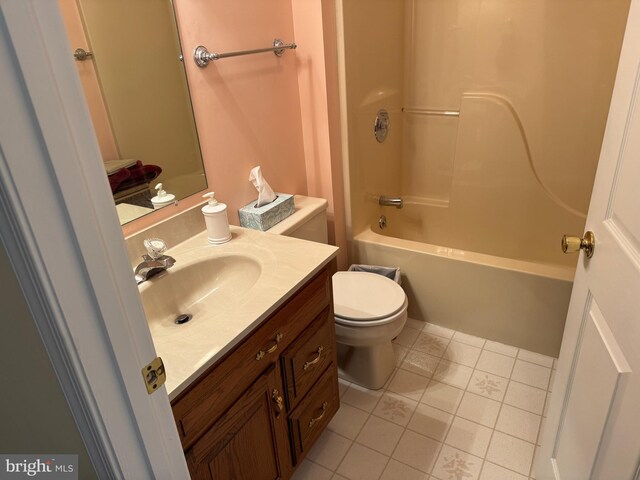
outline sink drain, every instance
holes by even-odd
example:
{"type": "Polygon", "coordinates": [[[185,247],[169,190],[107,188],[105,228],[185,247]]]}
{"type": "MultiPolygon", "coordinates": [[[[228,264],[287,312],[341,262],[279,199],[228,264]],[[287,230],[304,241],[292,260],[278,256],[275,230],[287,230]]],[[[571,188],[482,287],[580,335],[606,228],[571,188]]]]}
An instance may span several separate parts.
{"type": "Polygon", "coordinates": [[[175,320],[175,323],[180,325],[189,322],[193,317],[193,315],[191,314],[182,314],[178,316],[177,316],[175,320]]]}

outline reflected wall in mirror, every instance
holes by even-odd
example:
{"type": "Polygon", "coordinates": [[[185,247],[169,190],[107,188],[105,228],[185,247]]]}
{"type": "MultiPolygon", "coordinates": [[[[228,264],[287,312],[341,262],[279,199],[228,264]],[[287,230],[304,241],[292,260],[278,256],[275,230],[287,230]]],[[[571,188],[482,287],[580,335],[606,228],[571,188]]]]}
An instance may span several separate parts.
{"type": "Polygon", "coordinates": [[[170,0],[59,0],[65,24],[87,101],[121,224],[128,222],[173,202],[170,197],[158,198],[155,188],[160,182],[167,195],[175,195],[176,201],[205,189],[207,185],[182,56],[173,6],[170,0]],[[86,56],[75,49],[87,51],[86,56]]]}

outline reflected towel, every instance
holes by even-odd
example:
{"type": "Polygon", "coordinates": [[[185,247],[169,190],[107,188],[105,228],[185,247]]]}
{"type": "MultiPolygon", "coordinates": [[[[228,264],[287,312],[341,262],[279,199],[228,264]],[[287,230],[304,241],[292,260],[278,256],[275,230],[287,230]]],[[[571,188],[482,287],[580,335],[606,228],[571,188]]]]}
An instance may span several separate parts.
{"type": "Polygon", "coordinates": [[[115,193],[143,184],[150,182],[159,176],[162,170],[159,166],[153,165],[143,165],[141,161],[137,160],[133,165],[116,171],[108,176],[109,182],[113,193],[115,193]]]}

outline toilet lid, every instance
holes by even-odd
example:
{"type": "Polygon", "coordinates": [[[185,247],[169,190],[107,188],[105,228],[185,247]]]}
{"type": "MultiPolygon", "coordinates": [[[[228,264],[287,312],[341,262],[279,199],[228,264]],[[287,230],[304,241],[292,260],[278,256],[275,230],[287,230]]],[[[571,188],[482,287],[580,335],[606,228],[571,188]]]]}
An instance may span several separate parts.
{"type": "Polygon", "coordinates": [[[334,305],[334,313],[336,317],[358,321],[367,321],[380,319],[393,315],[404,307],[406,295],[400,286],[392,280],[381,275],[364,272],[337,272],[332,276],[334,305]]]}

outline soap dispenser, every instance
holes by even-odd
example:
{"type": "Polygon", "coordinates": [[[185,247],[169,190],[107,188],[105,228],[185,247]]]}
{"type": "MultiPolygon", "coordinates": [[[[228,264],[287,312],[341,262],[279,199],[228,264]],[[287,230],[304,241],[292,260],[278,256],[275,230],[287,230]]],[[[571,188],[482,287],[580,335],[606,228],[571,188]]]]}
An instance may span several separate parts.
{"type": "Polygon", "coordinates": [[[227,205],[223,203],[219,203],[214,197],[214,192],[210,192],[202,196],[204,198],[208,198],[209,200],[208,204],[203,207],[202,210],[205,219],[208,236],[208,241],[213,244],[222,244],[228,242],[231,238],[227,214],[227,205]]]}
{"type": "Polygon", "coordinates": [[[157,190],[157,195],[150,199],[154,209],[158,209],[168,205],[175,204],[175,195],[167,193],[163,188],[163,183],[159,183],[155,186],[155,190],[157,190]]]}

